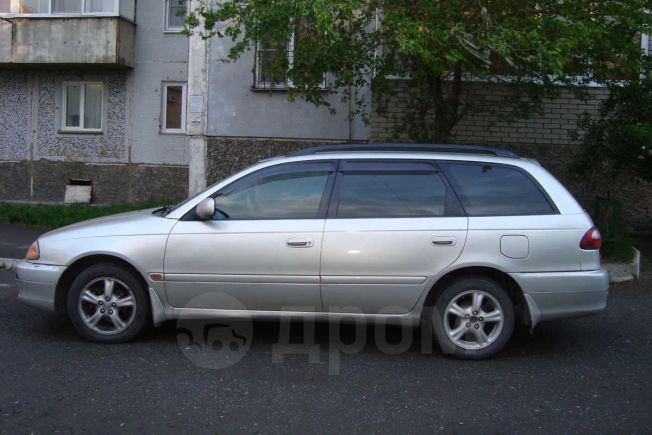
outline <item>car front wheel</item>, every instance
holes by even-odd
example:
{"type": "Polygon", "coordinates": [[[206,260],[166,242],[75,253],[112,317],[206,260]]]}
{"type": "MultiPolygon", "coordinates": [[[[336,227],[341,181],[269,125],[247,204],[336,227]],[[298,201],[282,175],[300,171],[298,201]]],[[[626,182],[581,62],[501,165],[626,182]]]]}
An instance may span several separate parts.
{"type": "Polygon", "coordinates": [[[141,283],[130,271],[113,264],[96,264],[82,271],[73,281],[67,299],[67,311],[71,321],[77,332],[83,337],[89,340],[102,343],[119,343],[128,341],[134,338],[146,325],[149,314],[149,304],[145,289],[141,283]]]}
{"type": "Polygon", "coordinates": [[[513,332],[515,320],[513,304],[507,292],[497,283],[489,278],[481,277],[470,277],[455,281],[442,292],[432,312],[432,325],[440,345],[445,353],[466,359],[481,359],[489,357],[500,351],[507,343],[513,332]]]}

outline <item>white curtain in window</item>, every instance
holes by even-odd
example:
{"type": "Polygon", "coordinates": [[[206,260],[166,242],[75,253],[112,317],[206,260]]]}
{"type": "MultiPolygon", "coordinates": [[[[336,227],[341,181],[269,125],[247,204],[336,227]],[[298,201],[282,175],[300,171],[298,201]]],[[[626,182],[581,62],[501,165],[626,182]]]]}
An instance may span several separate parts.
{"type": "Polygon", "coordinates": [[[115,4],[116,4],[115,0],[86,0],[85,6],[87,10],[84,12],[93,13],[110,13],[115,12],[115,4]]]}
{"type": "Polygon", "coordinates": [[[86,84],[85,87],[84,128],[87,129],[101,129],[102,97],[102,84],[86,84]]]}
{"type": "Polygon", "coordinates": [[[69,85],[65,87],[65,105],[66,109],[65,114],[65,127],[81,127],[80,122],[81,85],[69,85]]]}
{"type": "Polygon", "coordinates": [[[57,13],[81,13],[81,6],[82,0],[53,0],[52,8],[52,12],[57,13]]]}

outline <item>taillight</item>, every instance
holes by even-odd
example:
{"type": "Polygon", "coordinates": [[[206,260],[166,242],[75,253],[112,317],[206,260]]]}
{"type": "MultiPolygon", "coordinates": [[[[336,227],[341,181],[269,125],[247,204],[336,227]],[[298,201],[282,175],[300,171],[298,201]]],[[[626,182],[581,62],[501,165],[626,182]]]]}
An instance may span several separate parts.
{"type": "Polygon", "coordinates": [[[601,245],[601,235],[599,231],[596,227],[592,227],[585,233],[580,242],[580,248],[586,250],[593,250],[600,249],[601,245]]]}

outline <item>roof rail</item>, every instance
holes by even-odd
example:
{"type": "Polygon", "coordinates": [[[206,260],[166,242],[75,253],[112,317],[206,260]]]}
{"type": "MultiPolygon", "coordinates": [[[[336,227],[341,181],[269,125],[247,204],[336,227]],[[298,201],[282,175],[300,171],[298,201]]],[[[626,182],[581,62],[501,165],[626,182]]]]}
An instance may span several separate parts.
{"type": "Polygon", "coordinates": [[[477,145],[435,144],[388,143],[374,143],[370,144],[345,144],[317,146],[304,149],[287,155],[289,157],[310,155],[322,153],[347,152],[419,152],[442,153],[456,153],[486,155],[509,158],[519,158],[519,155],[509,150],[477,145]]]}

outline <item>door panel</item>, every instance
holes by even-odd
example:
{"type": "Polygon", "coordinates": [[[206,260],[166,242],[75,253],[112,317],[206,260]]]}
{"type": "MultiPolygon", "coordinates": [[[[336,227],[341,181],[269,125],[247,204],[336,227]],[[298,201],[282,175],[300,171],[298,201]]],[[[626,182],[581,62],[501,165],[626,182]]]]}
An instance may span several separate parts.
{"type": "Polygon", "coordinates": [[[467,217],[438,217],[432,218],[327,219],[324,235],[321,267],[322,281],[322,296],[325,310],[335,312],[352,312],[397,314],[407,312],[416,304],[429,279],[454,262],[460,255],[465,244],[467,225],[467,217]],[[450,244],[434,244],[433,240],[455,240],[450,244]]]}
{"type": "Polygon", "coordinates": [[[310,307],[320,309],[319,262],[324,219],[298,219],[291,220],[231,221],[227,220],[205,221],[180,221],[173,229],[168,240],[164,266],[166,294],[171,305],[177,307],[200,308],[243,309],[238,306],[222,306],[224,299],[216,298],[211,302],[210,293],[224,293],[233,297],[249,310],[278,310],[290,306],[310,307]],[[306,241],[306,246],[295,247],[287,242],[306,241]]]}

